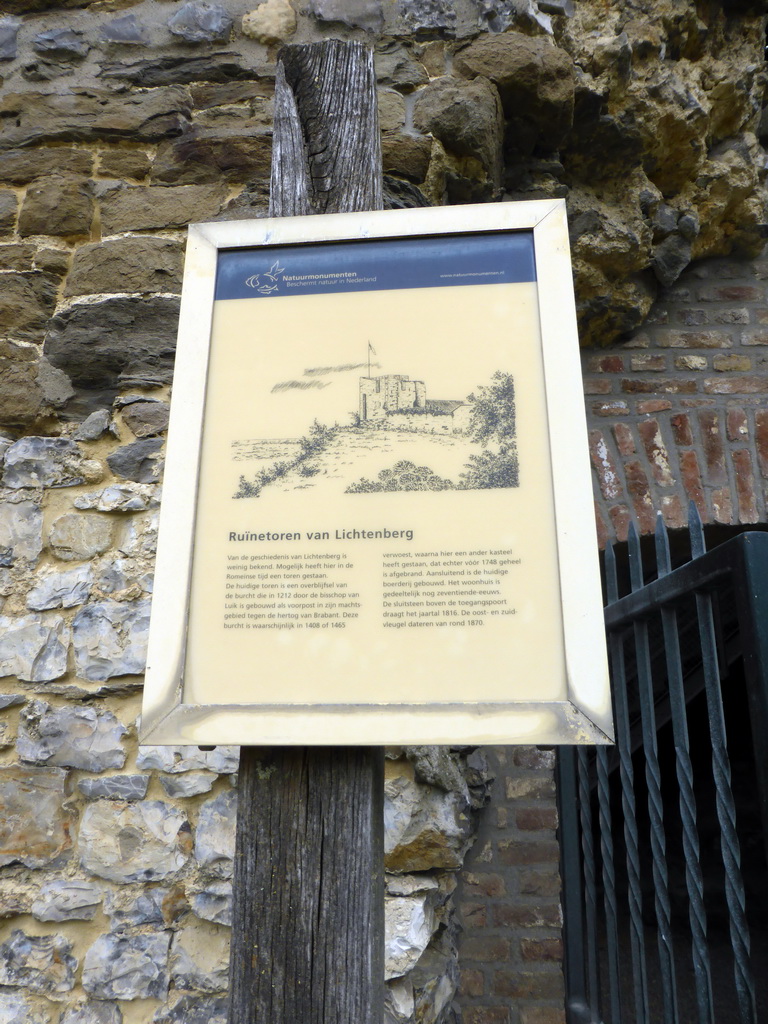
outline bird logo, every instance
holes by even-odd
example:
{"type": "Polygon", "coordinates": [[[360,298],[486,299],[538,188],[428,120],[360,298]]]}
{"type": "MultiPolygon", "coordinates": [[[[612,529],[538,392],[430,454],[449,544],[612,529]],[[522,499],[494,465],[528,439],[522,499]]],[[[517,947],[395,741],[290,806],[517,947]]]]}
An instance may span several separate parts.
{"type": "Polygon", "coordinates": [[[280,266],[277,259],[266,272],[252,275],[245,280],[246,286],[255,290],[260,294],[265,295],[269,295],[277,292],[281,274],[283,274],[285,268],[280,266]]]}

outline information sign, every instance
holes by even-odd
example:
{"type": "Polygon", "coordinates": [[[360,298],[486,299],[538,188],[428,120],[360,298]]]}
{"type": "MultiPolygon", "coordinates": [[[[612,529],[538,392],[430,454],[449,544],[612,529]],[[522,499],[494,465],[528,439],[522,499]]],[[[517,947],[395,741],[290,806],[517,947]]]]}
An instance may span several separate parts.
{"type": "Polygon", "coordinates": [[[557,201],[198,225],[190,229],[175,375],[143,718],[143,741],[157,743],[316,744],[522,742],[605,742],[611,737],[610,708],[580,370],[563,202],[557,201]]]}

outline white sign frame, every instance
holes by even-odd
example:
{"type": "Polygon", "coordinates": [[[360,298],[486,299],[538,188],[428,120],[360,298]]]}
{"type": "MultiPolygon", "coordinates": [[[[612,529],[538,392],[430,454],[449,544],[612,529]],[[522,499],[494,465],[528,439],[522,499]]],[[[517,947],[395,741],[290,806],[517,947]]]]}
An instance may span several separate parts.
{"type": "Polygon", "coordinates": [[[612,742],[612,720],[593,503],[565,205],[563,200],[540,201],[200,224],[189,227],[169,431],[140,742],[153,744],[340,745],[440,743],[571,744],[612,742]],[[202,705],[184,703],[184,682],[193,544],[217,260],[220,251],[252,247],[522,230],[532,231],[535,251],[562,609],[568,699],[555,701],[528,700],[505,703],[294,704],[202,705]]]}

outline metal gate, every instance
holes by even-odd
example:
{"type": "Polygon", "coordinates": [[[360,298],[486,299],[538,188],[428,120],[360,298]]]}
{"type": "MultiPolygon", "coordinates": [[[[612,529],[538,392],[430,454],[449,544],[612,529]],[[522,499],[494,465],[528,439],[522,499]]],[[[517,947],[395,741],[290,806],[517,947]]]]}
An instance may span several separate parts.
{"type": "Polygon", "coordinates": [[[560,748],[558,762],[564,925],[567,1021],[615,1024],[747,1024],[768,1019],[768,866],[766,858],[768,811],[768,533],[744,532],[705,552],[702,524],[692,505],[689,523],[691,560],[672,568],[668,535],[660,521],[655,537],[655,558],[649,558],[634,528],[629,535],[626,566],[610,550],[605,554],[606,617],[617,742],[615,748],[560,748]]]}

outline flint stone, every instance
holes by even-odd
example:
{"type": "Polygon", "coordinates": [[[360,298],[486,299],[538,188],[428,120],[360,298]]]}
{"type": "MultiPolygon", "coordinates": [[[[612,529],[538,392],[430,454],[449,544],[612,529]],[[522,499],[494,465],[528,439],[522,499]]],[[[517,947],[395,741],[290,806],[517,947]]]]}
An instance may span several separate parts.
{"type": "Polygon", "coordinates": [[[427,84],[430,78],[424,66],[413,59],[412,55],[406,47],[398,43],[389,43],[376,49],[375,56],[375,64],[377,79],[380,83],[409,91],[419,86],[427,84]]]}
{"type": "Polygon", "coordinates": [[[124,412],[123,417],[127,425],[138,438],[153,436],[164,433],[168,427],[170,407],[167,403],[159,402],[141,402],[133,404],[124,412]]]}
{"type": "Polygon", "coordinates": [[[429,905],[427,895],[414,897],[385,897],[385,980],[403,976],[415,966],[428,944],[438,925],[433,908],[429,905]]]}
{"type": "Polygon", "coordinates": [[[99,142],[128,138],[135,142],[155,142],[181,132],[191,118],[191,101],[187,90],[173,86],[154,90],[148,89],[120,94],[100,89],[79,89],[46,94],[10,93],[0,99],[0,150],[37,145],[43,142],[66,141],[99,142]]]}
{"type": "Polygon", "coordinates": [[[456,757],[452,756],[450,750],[444,746],[407,746],[405,750],[406,756],[413,766],[418,779],[431,785],[437,786],[447,792],[456,791],[466,800],[470,800],[467,784],[456,757]]]}
{"type": "Polygon", "coordinates": [[[439,884],[433,876],[423,874],[410,876],[406,875],[399,876],[387,874],[385,878],[387,896],[412,896],[416,894],[439,890],[439,884]]]}
{"type": "Polygon", "coordinates": [[[500,180],[502,164],[502,147],[504,127],[500,100],[496,88],[482,77],[468,83],[448,76],[435,80],[417,94],[414,104],[414,123],[417,128],[434,136],[449,150],[457,155],[475,157],[496,182],[500,180]]]}
{"type": "Polygon", "coordinates": [[[0,992],[0,1024],[50,1024],[51,1018],[47,1011],[35,1005],[24,995],[7,991],[0,992]]]}
{"type": "Polygon", "coordinates": [[[26,603],[28,608],[34,611],[41,611],[59,608],[69,608],[82,604],[88,599],[93,582],[93,574],[90,566],[85,565],[63,572],[53,572],[38,578],[38,583],[27,595],[26,603]]]}
{"type": "Polygon", "coordinates": [[[117,882],[157,881],[172,875],[186,864],[189,854],[189,824],[182,812],[160,801],[149,800],[126,805],[122,803],[101,801],[88,805],[83,814],[79,841],[83,868],[98,877],[117,882]]]}
{"type": "Polygon", "coordinates": [[[101,40],[107,43],[129,45],[146,45],[149,41],[145,27],[138,22],[135,15],[129,14],[117,18],[102,27],[100,33],[101,40]]]}
{"type": "Polygon", "coordinates": [[[180,292],[184,252],[181,243],[170,239],[133,237],[126,237],[82,246],[76,250],[71,270],[67,278],[64,294],[68,296],[98,293],[123,292],[180,292]]]}
{"type": "Polygon", "coordinates": [[[66,373],[76,387],[91,389],[117,389],[119,381],[133,376],[150,377],[158,383],[169,383],[171,378],[178,320],[179,299],[159,296],[147,297],[120,296],[93,303],[78,303],[58,314],[51,320],[45,342],[45,353],[51,363],[66,373]]]}
{"type": "Polygon", "coordinates": [[[15,676],[22,680],[32,682],[47,682],[61,677],[67,673],[67,652],[71,637],[70,628],[60,616],[46,617],[32,614],[13,618],[0,615],[0,675],[15,676]]]}
{"type": "Polygon", "coordinates": [[[228,983],[230,931],[220,926],[195,922],[179,930],[174,937],[171,950],[169,966],[175,988],[211,993],[226,991],[228,983]]]}
{"type": "Polygon", "coordinates": [[[497,86],[508,123],[508,137],[516,148],[530,153],[538,143],[553,151],[563,142],[573,122],[575,79],[573,61],[565,51],[553,46],[549,40],[525,35],[514,31],[480,37],[456,55],[454,66],[459,73],[487,78],[497,86]]]}
{"type": "Polygon", "coordinates": [[[652,265],[656,277],[663,286],[667,287],[671,286],[690,263],[692,254],[691,242],[677,234],[671,234],[655,247],[652,265]]]}
{"type": "Polygon", "coordinates": [[[241,55],[233,52],[218,52],[212,56],[196,56],[188,54],[178,54],[127,63],[104,64],[100,73],[104,78],[130,82],[145,88],[194,83],[224,83],[243,80],[252,81],[260,77],[259,69],[244,62],[241,55]]]}
{"type": "Polygon", "coordinates": [[[273,44],[285,41],[295,33],[297,23],[296,14],[288,0],[266,0],[255,9],[243,16],[241,27],[244,35],[266,45],[273,44]]]}
{"type": "Polygon", "coordinates": [[[78,788],[87,800],[103,799],[127,801],[143,800],[145,798],[149,782],[148,776],[142,775],[116,775],[82,779],[78,783],[78,788]]]}
{"type": "Polygon", "coordinates": [[[19,559],[35,564],[42,550],[42,510],[38,503],[31,499],[22,498],[21,500],[7,500],[0,502],[0,565],[9,565],[19,559]]]}
{"type": "Polygon", "coordinates": [[[13,17],[0,18],[0,61],[11,61],[15,59],[17,52],[17,41],[18,31],[22,23],[20,19],[13,17]]]}
{"type": "Polygon", "coordinates": [[[457,20],[454,5],[450,0],[399,0],[398,7],[399,14],[405,28],[418,36],[434,37],[451,36],[455,34],[457,20]]]}
{"type": "Polygon", "coordinates": [[[10,707],[23,705],[26,701],[26,697],[22,694],[9,694],[0,694],[0,711],[10,707]]]}
{"type": "Polygon", "coordinates": [[[384,1024],[411,1024],[414,1018],[415,1003],[414,999],[413,986],[409,979],[401,979],[395,978],[385,985],[384,996],[384,1024]]]}
{"type": "Polygon", "coordinates": [[[27,190],[20,214],[18,230],[22,236],[35,235],[53,235],[64,236],[89,234],[94,212],[94,201],[89,184],[85,180],[56,175],[31,184],[27,190]]]}
{"type": "Polygon", "coordinates": [[[111,559],[102,568],[97,581],[98,588],[105,593],[112,594],[125,589],[130,585],[130,563],[125,559],[111,559]]]}
{"type": "Polygon", "coordinates": [[[209,792],[217,777],[214,773],[202,772],[191,772],[180,775],[160,775],[160,782],[167,796],[173,799],[186,798],[209,792]]]}
{"type": "Polygon", "coordinates": [[[13,232],[16,222],[16,218],[18,210],[18,201],[15,194],[11,191],[6,189],[0,189],[0,233],[5,234],[9,234],[13,232]]]}
{"type": "Polygon", "coordinates": [[[376,34],[380,33],[384,24],[384,18],[380,0],[310,0],[307,11],[320,21],[341,23],[353,28],[360,28],[369,33],[376,34]]]}
{"type": "Polygon", "coordinates": [[[28,762],[76,768],[94,772],[122,768],[127,757],[121,741],[127,730],[109,710],[100,714],[92,707],[70,708],[54,708],[43,701],[34,701],[21,712],[17,747],[20,758],[28,762]]]}
{"type": "Polygon", "coordinates": [[[167,888],[155,887],[135,895],[124,889],[107,893],[104,906],[104,914],[109,917],[114,933],[129,927],[148,926],[162,926],[166,923],[163,911],[163,905],[170,892],[167,888]]]}
{"type": "Polygon", "coordinates": [[[232,926],[233,900],[233,889],[231,881],[214,881],[207,885],[206,888],[194,894],[191,901],[193,911],[199,918],[219,924],[228,926],[232,926]]]}
{"type": "Polygon", "coordinates": [[[228,997],[211,997],[201,998],[194,996],[184,996],[171,1008],[160,1008],[152,1019],[152,1024],[227,1024],[228,1002],[228,997]]]}
{"type": "Polygon", "coordinates": [[[122,1024],[123,1019],[121,1011],[117,1004],[100,1000],[96,1001],[88,1001],[67,1009],[63,1013],[58,1024],[122,1024]]]}
{"type": "Polygon", "coordinates": [[[153,488],[149,485],[135,484],[111,484],[102,491],[84,495],[78,495],[73,502],[76,508],[86,510],[91,509],[101,512],[125,512],[129,513],[146,510],[151,507],[157,507],[153,488]]]}
{"type": "Polygon", "coordinates": [[[153,558],[156,553],[158,522],[157,513],[147,517],[133,517],[129,522],[122,539],[119,544],[119,550],[125,555],[132,557],[148,557],[153,558]]]}
{"type": "Polygon", "coordinates": [[[77,613],[73,622],[73,641],[76,671],[81,678],[91,681],[103,681],[115,676],[142,674],[145,668],[149,620],[150,601],[145,599],[128,604],[124,604],[114,601],[103,601],[86,606],[77,613]]]}
{"type": "Polygon", "coordinates": [[[52,553],[58,558],[64,561],[78,561],[90,559],[110,548],[113,538],[113,523],[107,518],[95,513],[67,513],[54,520],[50,532],[48,542],[52,553]]]}
{"type": "Polygon", "coordinates": [[[170,32],[190,43],[228,41],[231,32],[233,21],[227,10],[220,5],[207,3],[202,0],[194,0],[194,2],[185,3],[167,22],[170,32]]]}
{"type": "Polygon", "coordinates": [[[8,449],[5,455],[2,483],[7,487],[18,488],[61,487],[78,486],[93,476],[93,467],[73,441],[67,439],[29,436],[22,438],[8,449]]]}
{"type": "Polygon", "coordinates": [[[91,441],[99,439],[110,427],[111,419],[109,411],[105,409],[101,409],[93,412],[84,420],[73,436],[75,441],[91,441]]]}
{"type": "Polygon", "coordinates": [[[15,929],[7,941],[0,946],[0,984],[21,986],[35,992],[50,994],[70,991],[74,986],[78,962],[71,954],[72,944],[60,936],[35,937],[26,935],[23,931],[15,929]]]}
{"type": "Polygon", "coordinates": [[[36,919],[42,922],[58,922],[74,920],[92,920],[103,899],[103,889],[90,881],[57,879],[43,884],[37,898],[32,905],[31,912],[36,919]]]}
{"type": "Polygon", "coordinates": [[[158,934],[142,934],[130,936],[119,934],[110,934],[102,936],[90,947],[85,956],[82,978],[83,989],[98,999],[120,999],[129,1000],[145,998],[165,999],[169,982],[167,968],[170,934],[162,932],[158,934]]]}
{"type": "Polygon", "coordinates": [[[209,750],[203,750],[195,746],[162,746],[144,745],[139,747],[136,763],[138,770],[156,770],[174,774],[192,771],[208,770],[220,774],[235,774],[239,766],[239,746],[219,746],[209,750]]]}
{"type": "Polygon", "coordinates": [[[106,458],[110,468],[115,475],[140,483],[153,483],[159,479],[163,464],[162,455],[163,441],[157,437],[138,440],[120,448],[106,458]]]}
{"type": "Polygon", "coordinates": [[[62,805],[66,796],[66,772],[60,769],[12,768],[4,768],[0,781],[0,866],[18,862],[29,868],[45,867],[56,861],[71,845],[69,833],[69,820],[65,815],[62,805]]]}
{"type": "Polygon", "coordinates": [[[46,177],[52,174],[70,173],[87,177],[92,172],[93,156],[86,151],[62,147],[11,150],[4,153],[2,159],[2,175],[5,182],[18,185],[24,185],[38,178],[46,177]]]}
{"type": "Polygon", "coordinates": [[[223,793],[204,803],[201,808],[195,837],[194,854],[199,865],[215,876],[227,878],[231,877],[234,857],[237,804],[237,792],[233,790],[223,793]]]}
{"type": "Polygon", "coordinates": [[[432,868],[459,868],[470,841],[470,820],[465,812],[466,801],[456,793],[443,793],[421,785],[403,777],[396,777],[385,782],[385,865],[389,872],[406,872],[426,870],[432,868]]]}
{"type": "Polygon", "coordinates": [[[86,56],[90,47],[83,37],[83,33],[70,29],[53,29],[39,33],[32,39],[32,48],[39,54],[49,54],[76,59],[82,58],[86,56]]]}

